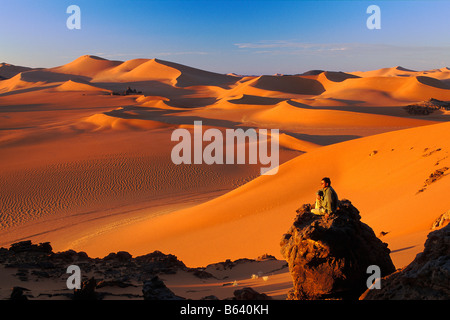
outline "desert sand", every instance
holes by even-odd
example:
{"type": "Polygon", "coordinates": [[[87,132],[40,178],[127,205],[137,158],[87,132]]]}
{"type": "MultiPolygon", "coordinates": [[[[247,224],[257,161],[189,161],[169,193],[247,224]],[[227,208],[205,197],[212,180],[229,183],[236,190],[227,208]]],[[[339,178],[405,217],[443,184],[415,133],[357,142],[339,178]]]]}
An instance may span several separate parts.
{"type": "MultiPolygon", "coordinates": [[[[138,59],[122,62],[86,55],[65,65],[47,69],[36,69],[0,64],[0,137],[0,232],[0,246],[7,247],[16,241],[50,242],[55,252],[71,249],[85,252],[91,257],[105,257],[109,252],[126,251],[135,256],[158,250],[175,255],[189,267],[202,267],[228,259],[255,258],[267,253],[281,260],[279,241],[292,222],[296,209],[305,203],[311,203],[323,177],[328,175],[339,197],[349,199],[360,211],[362,218],[391,249],[391,256],[397,269],[407,265],[420,252],[434,221],[450,208],[443,196],[450,186],[446,170],[450,166],[449,111],[437,110],[429,115],[410,115],[402,107],[431,99],[450,101],[450,70],[446,68],[418,72],[399,67],[360,72],[325,72],[315,75],[276,75],[248,76],[223,75],[157,59],[138,59]],[[179,127],[192,131],[196,120],[201,120],[204,128],[231,129],[280,129],[280,166],[277,174],[260,176],[260,165],[232,164],[173,164],[170,153],[176,142],[171,141],[171,133],[179,127]],[[445,175],[430,183],[430,175],[442,168],[445,175]]],[[[269,294],[282,299],[279,289],[285,289],[290,278],[287,272],[271,279],[269,294]]],[[[169,287],[178,289],[197,285],[179,277],[168,280],[169,287]]],[[[239,279],[250,279],[247,271],[239,279]]]]}

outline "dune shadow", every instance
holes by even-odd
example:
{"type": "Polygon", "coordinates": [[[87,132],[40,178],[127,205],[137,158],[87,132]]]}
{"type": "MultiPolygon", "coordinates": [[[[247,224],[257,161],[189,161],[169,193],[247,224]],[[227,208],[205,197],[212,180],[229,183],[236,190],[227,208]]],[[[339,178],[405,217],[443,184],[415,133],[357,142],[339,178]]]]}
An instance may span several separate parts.
{"type": "MultiPolygon", "coordinates": [[[[163,110],[149,107],[135,106],[127,106],[120,109],[113,110],[103,113],[109,116],[125,119],[146,120],[157,121],[169,124],[178,125],[193,125],[195,121],[202,121],[202,125],[223,128],[240,128],[244,130],[259,128],[256,126],[245,125],[241,122],[227,120],[207,118],[199,116],[183,116],[180,110],[163,110]]],[[[356,135],[314,135],[291,132],[290,130],[280,130],[280,134],[284,132],[297,139],[313,143],[324,146],[360,138],[362,136],[356,135]]]]}
{"type": "Polygon", "coordinates": [[[395,250],[392,250],[391,253],[394,253],[403,251],[411,249],[417,246],[408,246],[410,247],[406,247],[395,250]]]}
{"type": "Polygon", "coordinates": [[[91,85],[105,89],[110,90],[114,92],[122,93],[126,91],[128,87],[137,91],[144,95],[149,96],[159,96],[167,98],[171,98],[175,99],[180,98],[186,95],[194,94],[197,92],[191,89],[174,87],[174,86],[164,83],[160,81],[152,80],[145,81],[140,81],[118,82],[92,82],[91,85]]]}
{"type": "Polygon", "coordinates": [[[290,132],[289,135],[290,135],[297,139],[317,144],[323,146],[330,145],[342,142],[356,139],[361,138],[361,136],[355,135],[313,135],[300,133],[290,132]]]}
{"type": "Polygon", "coordinates": [[[14,105],[0,106],[0,113],[4,113],[25,112],[35,112],[45,110],[49,110],[46,104],[18,104],[14,105]]]}
{"type": "Polygon", "coordinates": [[[205,118],[197,116],[184,116],[179,114],[181,110],[164,110],[148,107],[128,106],[120,109],[104,112],[106,115],[118,118],[126,119],[145,120],[157,121],[169,124],[180,125],[193,125],[195,121],[202,121],[202,124],[208,126],[231,128],[239,127],[245,130],[254,127],[244,126],[239,122],[227,120],[205,118]],[[172,114],[176,114],[176,116],[172,116],[172,114]]]}
{"type": "Polygon", "coordinates": [[[169,106],[179,108],[195,108],[204,107],[210,105],[211,105],[217,102],[217,99],[213,97],[208,97],[204,98],[187,98],[169,99],[171,100],[164,102],[169,106]]]}
{"type": "Polygon", "coordinates": [[[352,105],[344,106],[309,106],[305,104],[290,100],[286,102],[295,107],[312,110],[327,110],[342,111],[375,115],[390,116],[402,118],[413,119],[427,120],[432,121],[445,122],[450,120],[450,114],[447,114],[443,111],[439,110],[435,110],[432,114],[428,115],[411,115],[405,110],[403,106],[362,106],[358,105],[361,101],[353,100],[347,100],[331,99],[334,100],[339,101],[347,103],[352,105]]]}
{"type": "Polygon", "coordinates": [[[297,76],[261,76],[253,85],[254,87],[265,90],[271,91],[275,91],[294,94],[314,95],[318,95],[325,92],[325,88],[319,81],[312,79],[304,78],[297,76]]]}
{"type": "Polygon", "coordinates": [[[0,93],[0,97],[4,97],[13,95],[18,94],[31,92],[48,89],[53,88],[54,88],[60,85],[61,84],[54,84],[56,85],[52,85],[41,87],[34,87],[21,89],[10,91],[4,93],[0,93]]]}
{"type": "Polygon", "coordinates": [[[249,95],[244,94],[241,98],[233,99],[228,100],[228,102],[239,105],[274,105],[281,102],[286,100],[285,98],[281,98],[265,97],[261,96],[249,95]]]}

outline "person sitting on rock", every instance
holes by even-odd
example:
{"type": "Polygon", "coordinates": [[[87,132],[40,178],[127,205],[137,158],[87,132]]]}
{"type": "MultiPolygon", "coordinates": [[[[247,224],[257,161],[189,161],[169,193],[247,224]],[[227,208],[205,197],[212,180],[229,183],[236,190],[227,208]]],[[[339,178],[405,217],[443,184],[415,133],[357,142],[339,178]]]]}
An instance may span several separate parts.
{"type": "Polygon", "coordinates": [[[337,210],[338,202],[338,198],[337,194],[333,188],[331,186],[331,182],[330,178],[326,177],[321,180],[322,190],[323,191],[322,206],[324,209],[324,213],[327,214],[332,214],[337,210]]]}

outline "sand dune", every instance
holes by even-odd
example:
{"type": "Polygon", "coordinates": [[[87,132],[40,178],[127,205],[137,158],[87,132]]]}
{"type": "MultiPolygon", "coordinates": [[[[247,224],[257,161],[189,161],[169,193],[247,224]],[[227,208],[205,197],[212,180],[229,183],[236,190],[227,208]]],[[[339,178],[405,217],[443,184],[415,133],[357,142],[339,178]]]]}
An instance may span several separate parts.
{"type": "Polygon", "coordinates": [[[124,62],[116,67],[100,73],[95,79],[95,81],[108,81],[110,82],[123,81],[121,82],[130,81],[158,80],[171,85],[176,85],[176,79],[182,74],[179,70],[163,65],[157,62],[155,58],[151,60],[133,60],[132,63],[128,62],[124,62]]]}
{"type": "Polygon", "coordinates": [[[450,101],[450,68],[414,72],[400,67],[353,73],[316,71],[301,75],[243,76],[219,74],[157,59],[137,59],[126,61],[112,61],[93,56],[84,56],[56,68],[40,69],[0,65],[0,152],[1,246],[24,238],[51,242],[56,250],[75,249],[93,256],[124,250],[135,255],[160,250],[177,255],[184,263],[195,267],[228,259],[253,258],[268,253],[279,257],[279,240],[293,220],[297,206],[312,201],[322,176],[330,176],[340,197],[350,199],[361,212],[363,219],[378,233],[387,232],[382,240],[389,243],[394,261],[398,267],[410,261],[419,251],[434,219],[447,210],[445,201],[438,201],[449,187],[446,174],[437,182],[425,184],[430,175],[438,169],[449,167],[448,112],[439,110],[428,116],[411,116],[401,108],[407,104],[432,98],[450,101]],[[269,128],[280,129],[280,169],[275,176],[260,176],[260,165],[174,165],[170,157],[173,146],[171,135],[175,128],[192,129],[195,120],[202,120],[205,129],[269,128]],[[140,92],[124,96],[127,86],[140,92]]]}
{"type": "Polygon", "coordinates": [[[435,98],[441,100],[450,100],[450,88],[444,83],[437,79],[421,76],[414,76],[410,77],[366,77],[359,79],[348,79],[342,82],[342,84],[331,88],[321,95],[322,98],[328,98],[357,101],[361,104],[368,105],[404,105],[410,102],[427,100],[431,98],[435,98]]]}
{"type": "Polygon", "coordinates": [[[351,74],[362,77],[399,77],[410,76],[416,73],[418,71],[411,70],[400,66],[396,66],[396,67],[385,68],[381,68],[381,69],[362,72],[363,71],[350,72],[350,75],[351,74]]]}
{"type": "Polygon", "coordinates": [[[444,123],[374,136],[320,148],[300,156],[281,166],[277,175],[260,177],[220,197],[195,207],[90,237],[84,242],[76,244],[78,249],[82,248],[95,255],[101,255],[120,245],[137,254],[151,247],[173,252],[189,265],[202,265],[228,257],[234,258],[255,256],[266,252],[279,257],[278,241],[295,216],[295,209],[303,203],[312,202],[318,183],[323,176],[331,176],[336,190],[341,198],[348,198],[360,209],[363,220],[375,229],[376,235],[385,230],[389,234],[382,239],[390,245],[394,262],[398,268],[410,262],[420,250],[433,222],[439,215],[448,209],[446,203],[438,200],[449,186],[449,179],[443,178],[420,193],[426,178],[437,169],[450,165],[448,155],[450,148],[448,140],[443,133],[449,129],[448,123],[444,123]],[[131,233],[135,236],[131,240],[126,235],[131,233]]]}
{"type": "Polygon", "coordinates": [[[98,91],[107,93],[111,93],[111,91],[99,88],[92,85],[87,84],[74,81],[70,80],[69,80],[55,88],[55,90],[60,91],[79,91],[83,92],[98,91]]]}
{"type": "Polygon", "coordinates": [[[411,127],[426,124],[423,120],[401,118],[388,116],[366,114],[346,111],[330,110],[317,110],[310,108],[297,107],[295,103],[283,102],[271,108],[257,113],[251,116],[251,119],[257,122],[280,126],[291,125],[319,127],[329,128],[332,127],[362,127],[366,128],[379,126],[388,127],[411,127]]]}
{"type": "Polygon", "coordinates": [[[146,129],[148,130],[153,129],[160,128],[164,128],[175,127],[164,123],[157,121],[134,119],[127,119],[119,118],[111,116],[104,114],[97,114],[86,118],[81,122],[79,127],[86,127],[90,125],[94,127],[93,131],[113,129],[114,130],[146,129]]]}
{"type": "MultiPolygon", "coordinates": [[[[203,85],[218,86],[227,86],[236,82],[239,78],[232,76],[224,75],[193,68],[178,64],[158,59],[134,59],[111,67],[107,64],[105,68],[101,66],[94,68],[95,74],[93,81],[98,82],[106,81],[107,82],[130,82],[155,80],[175,86],[180,87],[203,86],[203,85]]],[[[64,70],[71,70],[68,65],[64,70]]]]}
{"type": "Polygon", "coordinates": [[[1,63],[0,66],[0,80],[7,79],[11,78],[20,73],[23,72],[28,71],[33,69],[28,67],[17,66],[5,63],[1,63]]]}
{"type": "Polygon", "coordinates": [[[92,78],[100,72],[114,67],[122,63],[119,61],[113,61],[90,55],[85,55],[65,65],[49,69],[49,71],[53,72],[60,73],[83,76],[92,78]]]}
{"type": "Polygon", "coordinates": [[[305,78],[298,76],[260,76],[252,85],[254,87],[265,90],[307,95],[317,95],[325,91],[325,90],[320,82],[312,79],[305,78]]]}
{"type": "Polygon", "coordinates": [[[22,74],[20,73],[11,78],[0,82],[0,93],[4,93],[16,90],[21,90],[23,89],[37,87],[45,85],[45,82],[28,82],[24,80],[23,81],[22,74]]]}

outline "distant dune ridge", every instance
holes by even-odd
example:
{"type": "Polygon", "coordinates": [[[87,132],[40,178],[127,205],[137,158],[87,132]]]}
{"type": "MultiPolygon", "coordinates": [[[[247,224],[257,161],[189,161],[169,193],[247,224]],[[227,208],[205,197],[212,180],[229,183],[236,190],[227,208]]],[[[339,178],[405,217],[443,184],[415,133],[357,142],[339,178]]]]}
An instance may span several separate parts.
{"type": "MultiPolygon", "coordinates": [[[[298,75],[267,75],[251,76],[215,73],[159,59],[135,59],[127,61],[114,61],[86,55],[64,65],[51,68],[31,68],[0,64],[0,229],[0,246],[5,247],[17,241],[50,242],[55,252],[72,249],[85,252],[91,257],[102,257],[111,252],[126,251],[135,256],[159,250],[176,256],[188,266],[197,268],[228,259],[253,258],[266,254],[282,259],[279,249],[279,239],[292,223],[297,208],[303,203],[311,203],[323,177],[329,176],[340,198],[349,198],[360,212],[361,218],[390,249],[392,261],[397,268],[408,265],[421,250],[432,227],[450,208],[450,203],[441,197],[449,191],[450,143],[448,138],[450,110],[438,109],[427,115],[409,115],[405,106],[435,99],[450,102],[450,68],[418,71],[397,67],[369,71],[341,72],[314,70],[298,75]],[[280,166],[276,176],[260,176],[260,165],[174,165],[169,154],[176,143],[171,141],[171,134],[178,127],[193,131],[194,121],[202,121],[203,128],[232,129],[280,129],[280,166]],[[432,179],[435,172],[441,172],[439,179],[432,179]]],[[[280,277],[274,285],[286,285],[286,278],[280,277]]],[[[184,280],[179,279],[172,283],[176,287],[184,280]]]]}

